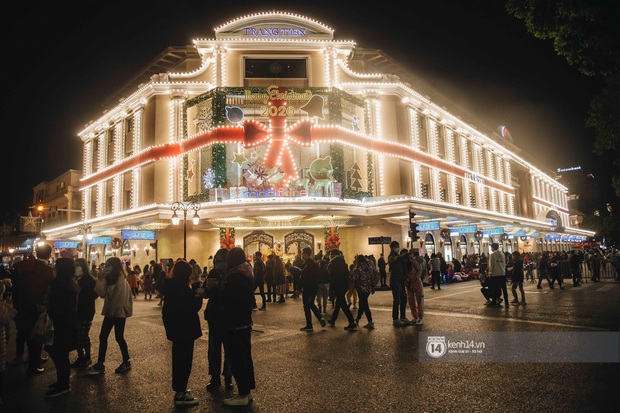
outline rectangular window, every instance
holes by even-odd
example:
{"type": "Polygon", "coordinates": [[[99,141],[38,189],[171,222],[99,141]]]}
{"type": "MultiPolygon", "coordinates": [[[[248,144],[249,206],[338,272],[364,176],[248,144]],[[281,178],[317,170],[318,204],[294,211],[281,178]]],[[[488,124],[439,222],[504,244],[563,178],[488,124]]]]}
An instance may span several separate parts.
{"type": "Polygon", "coordinates": [[[134,117],[130,117],[125,119],[124,124],[125,125],[124,132],[124,150],[125,156],[129,156],[133,153],[134,127],[134,117]]]}
{"type": "Polygon", "coordinates": [[[307,78],[307,59],[303,58],[299,59],[291,59],[269,58],[264,59],[246,58],[245,61],[245,78],[296,78],[303,79],[307,78]]]}
{"type": "Polygon", "coordinates": [[[437,154],[440,159],[445,159],[445,144],[444,131],[442,126],[438,125],[436,134],[437,136],[437,154]]]}
{"type": "Polygon", "coordinates": [[[92,151],[91,164],[91,168],[92,172],[96,172],[98,168],[99,152],[99,140],[100,139],[96,138],[91,141],[92,143],[92,151]]]}
{"type": "Polygon", "coordinates": [[[428,146],[428,142],[426,130],[426,117],[423,115],[419,114],[418,117],[418,141],[419,149],[423,151],[427,151],[428,146]]]}
{"type": "Polygon", "coordinates": [[[111,165],[114,161],[115,154],[114,147],[114,131],[115,130],[111,129],[107,131],[107,165],[111,165]]]}

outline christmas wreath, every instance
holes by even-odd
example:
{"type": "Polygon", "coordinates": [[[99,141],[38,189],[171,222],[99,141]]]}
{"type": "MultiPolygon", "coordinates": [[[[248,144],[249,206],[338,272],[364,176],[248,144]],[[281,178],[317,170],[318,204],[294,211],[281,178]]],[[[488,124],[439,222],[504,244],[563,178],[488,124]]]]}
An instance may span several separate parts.
{"type": "Polygon", "coordinates": [[[121,247],[122,243],[122,242],[121,238],[116,237],[115,239],[114,237],[111,243],[111,248],[114,249],[118,249],[121,247]]]}

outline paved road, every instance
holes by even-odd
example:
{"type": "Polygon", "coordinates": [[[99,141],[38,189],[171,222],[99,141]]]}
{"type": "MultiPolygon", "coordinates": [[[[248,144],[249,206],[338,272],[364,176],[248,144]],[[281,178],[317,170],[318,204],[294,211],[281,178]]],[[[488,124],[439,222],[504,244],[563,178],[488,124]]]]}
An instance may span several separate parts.
{"type": "MultiPolygon", "coordinates": [[[[423,326],[393,327],[391,321],[391,292],[379,291],[370,298],[376,329],[371,331],[361,328],[356,332],[344,332],[345,318],[341,315],[335,328],[322,328],[315,324],[315,333],[299,332],[304,323],[301,300],[289,299],[283,304],[270,304],[267,311],[254,313],[253,353],[258,385],[250,407],[233,409],[222,406],[222,394],[207,393],[207,332],[197,341],[190,384],[201,405],[191,408],[192,412],[227,412],[232,410],[254,412],[590,412],[615,412],[620,372],[619,363],[475,362],[420,362],[420,335],[424,333],[489,332],[620,332],[620,285],[609,282],[585,284],[579,288],[537,290],[534,284],[526,284],[527,306],[496,309],[484,307],[477,280],[444,286],[441,291],[425,289],[426,318],[423,326]]],[[[55,380],[54,368],[50,361],[44,374],[26,379],[24,367],[8,367],[5,373],[4,411],[13,413],[30,412],[112,413],[174,412],[170,382],[170,343],[165,339],[158,302],[139,299],[135,303],[135,316],[128,320],[126,335],[134,368],[125,375],[115,375],[112,370],[120,363],[120,352],[111,335],[108,351],[108,372],[102,376],[87,378],[73,373],[71,394],[50,400],[43,398],[47,385],[55,380]]],[[[567,351],[562,342],[545,348],[527,349],[545,359],[545,354],[567,351]]],[[[95,354],[101,317],[97,315],[91,333],[95,354]]],[[[9,346],[9,360],[14,356],[14,347],[9,346]]]]}

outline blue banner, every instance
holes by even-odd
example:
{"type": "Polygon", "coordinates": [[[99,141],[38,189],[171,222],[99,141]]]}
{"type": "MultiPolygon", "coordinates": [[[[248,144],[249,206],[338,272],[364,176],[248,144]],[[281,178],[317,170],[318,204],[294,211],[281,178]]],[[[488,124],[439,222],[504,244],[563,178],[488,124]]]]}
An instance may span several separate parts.
{"type": "Polygon", "coordinates": [[[121,230],[121,238],[124,240],[155,240],[155,231],[149,230],[121,230]]]}
{"type": "Polygon", "coordinates": [[[77,241],[55,241],[54,244],[54,248],[59,249],[74,249],[79,247],[80,243],[81,242],[77,241]]]}
{"type": "Polygon", "coordinates": [[[95,237],[87,241],[88,245],[107,245],[111,244],[112,240],[112,237],[95,237]]]}
{"type": "Polygon", "coordinates": [[[477,231],[477,226],[475,225],[470,225],[466,226],[456,227],[450,228],[450,236],[455,236],[461,234],[476,233],[477,231]]]}
{"type": "Polygon", "coordinates": [[[504,234],[504,228],[502,227],[497,227],[499,228],[494,228],[483,230],[482,229],[483,234],[494,235],[500,235],[504,234]]]}
{"type": "Polygon", "coordinates": [[[431,231],[438,230],[440,229],[440,225],[439,221],[429,221],[425,222],[421,222],[417,223],[417,227],[418,231],[431,231]]]}

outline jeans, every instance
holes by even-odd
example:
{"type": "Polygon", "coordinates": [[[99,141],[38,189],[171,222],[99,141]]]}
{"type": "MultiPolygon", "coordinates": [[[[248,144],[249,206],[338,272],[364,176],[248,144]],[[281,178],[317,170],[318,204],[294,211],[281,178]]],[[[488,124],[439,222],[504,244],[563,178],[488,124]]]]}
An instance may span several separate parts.
{"type": "Polygon", "coordinates": [[[346,302],[345,291],[334,291],[335,299],[335,306],[334,310],[332,314],[331,321],[334,322],[337,320],[339,313],[341,309],[347,318],[349,323],[350,324],[354,324],[355,320],[350,309],[349,308],[346,302]]]}
{"type": "Polygon", "coordinates": [[[438,289],[441,289],[441,283],[442,283],[440,271],[431,271],[431,287],[435,289],[435,285],[437,285],[438,289]]]}
{"type": "Polygon", "coordinates": [[[372,322],[372,316],[368,301],[370,293],[358,291],[359,303],[359,308],[357,314],[357,321],[361,320],[362,316],[366,315],[368,322],[372,322]]]}
{"type": "Polygon", "coordinates": [[[46,350],[53,362],[56,370],[57,383],[58,389],[64,389],[70,387],[70,374],[71,372],[69,356],[70,350],[65,346],[55,346],[46,346],[46,350]]]}
{"type": "Polygon", "coordinates": [[[316,297],[316,291],[309,290],[311,291],[303,290],[302,295],[303,306],[306,322],[306,327],[312,327],[312,312],[318,320],[322,320],[321,312],[316,305],[315,301],[316,297]]]}
{"type": "MultiPolygon", "coordinates": [[[[254,290],[259,289],[259,291],[262,301],[262,308],[266,308],[266,299],[264,287],[264,282],[261,280],[255,282],[255,286],[254,290]]],[[[253,299],[254,307],[256,307],[256,298],[254,294],[253,295],[253,299]]]]}
{"type": "Polygon", "coordinates": [[[105,316],[103,321],[99,337],[100,344],[99,342],[98,362],[102,364],[105,363],[106,353],[107,351],[108,337],[113,327],[115,332],[115,338],[120,348],[122,356],[122,361],[126,363],[130,358],[127,344],[124,338],[124,333],[126,318],[122,317],[109,317],[105,316]]]}
{"type": "Polygon", "coordinates": [[[423,285],[421,279],[413,280],[409,285],[408,292],[408,299],[413,320],[422,319],[424,315],[424,304],[423,285]]]}
{"type": "Polygon", "coordinates": [[[239,395],[244,396],[248,394],[253,389],[255,389],[255,382],[254,369],[251,350],[251,328],[246,328],[237,330],[230,330],[226,332],[226,336],[224,341],[225,351],[230,358],[230,362],[232,373],[237,385],[239,395]]]}
{"type": "Polygon", "coordinates": [[[222,374],[226,377],[232,377],[230,362],[228,356],[225,351],[224,357],[223,372],[222,369],[222,349],[224,345],[225,333],[221,327],[215,327],[209,322],[208,347],[208,371],[212,381],[220,382],[220,374],[222,374]]]}
{"type": "Polygon", "coordinates": [[[188,341],[172,341],[172,389],[176,392],[184,392],[187,390],[187,386],[192,367],[194,348],[194,340],[188,341]]]}
{"type": "Polygon", "coordinates": [[[390,281],[390,285],[392,293],[393,300],[392,315],[393,320],[403,319],[406,318],[407,295],[404,284],[403,280],[395,277],[391,277],[390,281]]]}
{"type": "Polygon", "coordinates": [[[321,309],[326,310],[329,296],[329,285],[328,283],[326,284],[319,284],[319,287],[317,295],[317,306],[321,309]]]}
{"type": "Polygon", "coordinates": [[[521,282],[512,282],[511,290],[514,300],[514,301],[518,301],[517,289],[518,287],[521,294],[521,301],[525,303],[525,294],[522,280],[521,282]]]}

